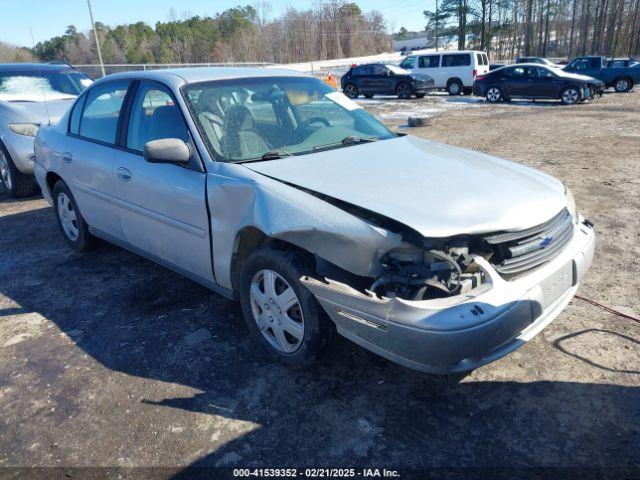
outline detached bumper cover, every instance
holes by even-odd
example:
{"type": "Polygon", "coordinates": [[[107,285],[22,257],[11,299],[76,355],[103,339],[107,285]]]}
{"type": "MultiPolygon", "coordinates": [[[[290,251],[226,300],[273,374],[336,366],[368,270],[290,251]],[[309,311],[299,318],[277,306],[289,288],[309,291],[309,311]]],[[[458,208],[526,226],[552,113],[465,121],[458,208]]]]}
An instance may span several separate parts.
{"type": "Polygon", "coordinates": [[[572,240],[563,251],[550,261],[527,274],[507,282],[496,273],[489,263],[480,258],[475,259],[485,271],[488,281],[468,294],[454,297],[416,302],[399,299],[380,299],[368,296],[344,284],[333,282],[326,283],[306,277],[301,280],[316,297],[335,323],[339,333],[365,348],[404,366],[431,373],[453,373],[471,370],[499,359],[521,346],[536,335],[558,316],[576,292],[579,282],[592,262],[595,240],[593,229],[581,219],[575,226],[572,240]]]}

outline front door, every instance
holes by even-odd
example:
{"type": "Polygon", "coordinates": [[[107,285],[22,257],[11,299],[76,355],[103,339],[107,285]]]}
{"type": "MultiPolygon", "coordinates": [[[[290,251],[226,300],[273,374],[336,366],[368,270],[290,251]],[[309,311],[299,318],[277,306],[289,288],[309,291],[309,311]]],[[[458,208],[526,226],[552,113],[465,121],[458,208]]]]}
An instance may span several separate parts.
{"type": "Polygon", "coordinates": [[[126,150],[121,150],[116,153],[114,164],[114,173],[119,214],[125,241],[132,246],[172,266],[203,279],[213,280],[212,265],[210,255],[210,236],[205,194],[206,175],[200,162],[181,111],[169,90],[157,82],[143,81],[137,87],[128,120],[124,125],[126,150]],[[193,154],[189,164],[149,163],[142,157],[145,142],[162,138],[179,138],[189,145],[193,154]]]}

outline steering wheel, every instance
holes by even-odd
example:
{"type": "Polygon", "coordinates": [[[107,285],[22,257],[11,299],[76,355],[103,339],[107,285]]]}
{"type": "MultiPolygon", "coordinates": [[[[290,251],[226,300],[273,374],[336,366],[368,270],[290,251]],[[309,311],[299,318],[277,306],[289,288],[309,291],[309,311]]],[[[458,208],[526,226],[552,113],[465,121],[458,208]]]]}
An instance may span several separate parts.
{"type": "Polygon", "coordinates": [[[322,117],[316,116],[309,118],[305,120],[299,125],[297,129],[300,130],[305,128],[309,126],[314,123],[318,122],[323,124],[327,127],[330,127],[331,125],[328,120],[322,117]]]}

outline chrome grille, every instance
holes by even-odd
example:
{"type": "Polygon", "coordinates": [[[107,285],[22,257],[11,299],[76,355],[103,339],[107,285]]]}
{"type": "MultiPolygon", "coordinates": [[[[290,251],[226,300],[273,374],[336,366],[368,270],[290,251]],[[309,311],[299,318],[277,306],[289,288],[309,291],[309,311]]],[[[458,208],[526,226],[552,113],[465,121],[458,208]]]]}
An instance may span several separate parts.
{"type": "Polygon", "coordinates": [[[573,234],[573,227],[572,218],[567,209],[563,209],[561,212],[545,223],[523,231],[498,233],[484,237],[485,241],[490,245],[493,251],[491,262],[495,269],[503,276],[513,276],[530,270],[552,259],[569,243],[573,234]]]}

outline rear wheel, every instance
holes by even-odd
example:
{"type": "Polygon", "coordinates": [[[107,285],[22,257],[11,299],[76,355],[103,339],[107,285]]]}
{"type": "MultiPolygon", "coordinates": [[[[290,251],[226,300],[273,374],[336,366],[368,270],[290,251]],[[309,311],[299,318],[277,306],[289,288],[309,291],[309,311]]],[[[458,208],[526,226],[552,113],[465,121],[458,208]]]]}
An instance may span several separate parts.
{"type": "Polygon", "coordinates": [[[621,79],[616,79],[614,82],[614,87],[616,92],[621,93],[629,91],[633,86],[633,84],[629,79],[625,78],[619,78],[621,79]]]}
{"type": "Polygon", "coordinates": [[[473,91],[474,90],[470,87],[464,87],[463,90],[464,95],[471,95],[473,91]]]}
{"type": "Polygon", "coordinates": [[[346,96],[352,99],[356,99],[359,95],[359,91],[357,86],[353,83],[349,83],[344,86],[343,91],[346,96]]]}
{"type": "Polygon", "coordinates": [[[496,103],[503,99],[501,89],[498,87],[493,86],[488,88],[485,94],[485,96],[486,100],[490,103],[496,103]]]}
{"type": "Polygon", "coordinates": [[[307,288],[302,285],[300,278],[313,272],[313,268],[307,258],[302,252],[265,247],[254,251],[249,257],[243,267],[240,280],[240,299],[244,318],[251,334],[266,350],[271,357],[292,367],[306,366],[314,362],[333,339],[335,334],[335,327],[315,298],[307,288]]]}
{"type": "Polygon", "coordinates": [[[67,186],[63,181],[58,181],[54,186],[52,193],[53,203],[59,227],[65,239],[72,249],[78,252],[88,251],[93,246],[95,238],[90,233],[87,225],[78,208],[74,198],[67,186]]]}
{"type": "Polygon", "coordinates": [[[463,86],[461,81],[457,79],[453,79],[455,80],[450,80],[447,85],[447,90],[449,94],[450,95],[454,96],[455,95],[459,95],[461,94],[463,90],[463,86]]]}
{"type": "Polygon", "coordinates": [[[401,82],[396,88],[396,93],[399,99],[410,99],[413,93],[411,86],[407,83],[405,82],[401,82]]]}
{"type": "Polygon", "coordinates": [[[37,192],[37,186],[32,176],[23,173],[19,171],[2,143],[0,143],[0,181],[6,190],[9,196],[13,198],[20,198],[32,195],[37,192]]]}
{"type": "Polygon", "coordinates": [[[563,104],[568,105],[572,105],[578,102],[580,98],[580,95],[578,89],[574,87],[568,87],[562,91],[560,98],[563,104]]]}

